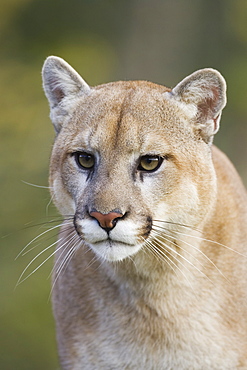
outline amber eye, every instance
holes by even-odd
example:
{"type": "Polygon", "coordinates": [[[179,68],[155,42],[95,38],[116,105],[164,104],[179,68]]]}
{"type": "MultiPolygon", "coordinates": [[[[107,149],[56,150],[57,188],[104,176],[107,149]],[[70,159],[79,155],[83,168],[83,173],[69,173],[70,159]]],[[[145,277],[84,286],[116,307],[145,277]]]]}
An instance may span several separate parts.
{"type": "Polygon", "coordinates": [[[75,158],[78,165],[80,167],[84,169],[88,170],[93,168],[95,163],[95,159],[93,155],[85,152],[79,152],[75,153],[75,158]]]}
{"type": "Polygon", "coordinates": [[[142,157],[141,156],[138,168],[138,170],[143,171],[152,172],[158,169],[160,166],[163,160],[163,158],[159,156],[155,156],[147,155],[142,157]]]}

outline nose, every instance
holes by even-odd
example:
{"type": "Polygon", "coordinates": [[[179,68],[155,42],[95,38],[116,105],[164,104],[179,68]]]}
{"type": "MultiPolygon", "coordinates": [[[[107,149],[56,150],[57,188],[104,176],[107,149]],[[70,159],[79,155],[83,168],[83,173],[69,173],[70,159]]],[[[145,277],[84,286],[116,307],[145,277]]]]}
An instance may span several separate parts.
{"type": "Polygon", "coordinates": [[[100,226],[107,231],[109,231],[114,228],[119,218],[123,217],[123,214],[119,212],[113,212],[113,211],[107,214],[103,214],[97,211],[92,211],[91,213],[90,211],[90,216],[94,218],[98,221],[100,226]]]}

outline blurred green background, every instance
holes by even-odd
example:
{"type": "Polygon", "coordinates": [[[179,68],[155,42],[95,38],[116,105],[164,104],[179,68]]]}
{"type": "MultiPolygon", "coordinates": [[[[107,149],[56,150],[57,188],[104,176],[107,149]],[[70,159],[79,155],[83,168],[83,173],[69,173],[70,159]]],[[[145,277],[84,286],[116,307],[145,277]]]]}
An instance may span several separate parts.
{"type": "MultiPolygon", "coordinates": [[[[56,230],[45,234],[43,239],[34,241],[30,247],[37,247],[23,256],[15,258],[25,245],[39,234],[47,230],[47,226],[41,223],[56,216],[56,209],[49,203],[50,199],[47,189],[28,186],[22,181],[47,187],[49,155],[53,140],[53,128],[49,121],[48,105],[42,91],[40,73],[44,59],[51,54],[63,57],[92,85],[119,79],[146,79],[172,87],[188,74],[199,68],[213,67],[221,71],[228,83],[228,105],[223,114],[221,129],[214,142],[229,155],[247,185],[247,170],[246,166],[247,146],[247,0],[241,0],[45,0],[1,0],[0,17],[0,131],[1,236],[0,281],[0,369],[37,370],[58,369],[54,325],[51,311],[49,274],[52,268],[52,258],[37,271],[15,289],[16,284],[23,270],[38,253],[54,242],[56,230]]],[[[23,277],[27,276],[53,252],[53,247],[30,266],[23,277]]]]}

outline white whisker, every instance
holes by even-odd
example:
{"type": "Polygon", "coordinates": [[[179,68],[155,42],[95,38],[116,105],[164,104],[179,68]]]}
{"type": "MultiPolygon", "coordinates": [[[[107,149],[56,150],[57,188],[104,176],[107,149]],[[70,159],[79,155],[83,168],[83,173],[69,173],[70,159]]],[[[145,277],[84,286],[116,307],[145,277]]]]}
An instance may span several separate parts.
{"type": "Polygon", "coordinates": [[[36,268],[26,277],[22,279],[23,276],[29,267],[38,257],[51,248],[58,242],[56,241],[36,255],[28,264],[23,271],[20,276],[17,282],[16,286],[17,286],[27,279],[29,277],[35,272],[51,257],[57,252],[55,251],[36,268]]]}
{"type": "MultiPolygon", "coordinates": [[[[79,235],[75,234],[71,236],[70,233],[67,237],[66,236],[67,240],[63,240],[64,242],[63,244],[64,248],[56,260],[52,269],[48,277],[49,279],[56,269],[56,273],[59,269],[59,266],[57,270],[57,266],[60,264],[60,260],[64,257],[62,256],[66,253],[67,249],[70,249],[73,244],[75,239],[79,237],[77,236],[79,235]]],[[[72,230],[71,234],[75,233],[74,232],[74,230],[72,230]]],[[[59,250],[57,247],[57,251],[59,250]]]]}
{"type": "Polygon", "coordinates": [[[66,243],[66,241],[58,248],[49,256],[36,268],[32,271],[29,275],[22,279],[22,278],[27,270],[34,261],[40,256],[44,253],[62,240],[64,239],[62,238],[59,239],[47,247],[35,256],[28,264],[23,271],[18,280],[16,286],[20,285],[23,282],[37,271],[40,267],[44,265],[44,263],[48,261],[56,252],[62,248],[63,248],[66,243]]]}
{"type": "Polygon", "coordinates": [[[40,243],[39,243],[35,245],[26,251],[22,253],[22,257],[26,255],[35,249],[42,244],[40,243]]]}
{"type": "MultiPolygon", "coordinates": [[[[246,258],[247,258],[247,255],[245,255],[228,246],[213,240],[208,239],[198,236],[188,234],[176,231],[177,230],[172,230],[172,231],[167,228],[156,225],[156,227],[158,227],[162,229],[162,230],[165,229],[168,231],[175,232],[173,233],[178,233],[181,235],[188,236],[192,237],[196,239],[200,239],[200,240],[215,244],[219,246],[223,247],[237,254],[246,258]]],[[[189,226],[180,224],[173,224],[177,225],[197,231],[201,233],[203,231],[201,231],[189,226]]],[[[161,222],[163,221],[156,220],[155,221],[161,222]]],[[[166,223],[168,222],[164,221],[162,222],[166,223]]]]}
{"type": "Polygon", "coordinates": [[[138,271],[136,263],[133,258],[132,256],[128,256],[128,259],[132,262],[135,267],[136,272],[138,275],[138,271]]]}
{"type": "MultiPolygon", "coordinates": [[[[97,256],[94,256],[88,264],[84,270],[85,271],[92,266],[95,262],[99,260],[97,256]]],[[[105,260],[102,258],[102,260],[99,266],[103,265],[101,264],[104,263],[105,260]]]]}
{"type": "Polygon", "coordinates": [[[47,186],[43,186],[30,183],[23,180],[20,181],[27,185],[38,188],[51,189],[53,189],[51,187],[47,186]]]}
{"type": "Polygon", "coordinates": [[[48,216],[49,211],[49,207],[51,204],[53,200],[53,196],[54,196],[53,194],[50,198],[50,199],[47,205],[46,206],[46,216],[48,216]]]}
{"type": "Polygon", "coordinates": [[[57,225],[47,230],[46,230],[31,240],[19,253],[16,257],[15,260],[21,255],[22,255],[23,252],[35,241],[44,235],[53,230],[62,226],[61,225],[60,223],[59,225],[57,225]]]}
{"type": "MultiPolygon", "coordinates": [[[[173,260],[169,257],[161,250],[159,249],[149,241],[147,239],[146,241],[148,244],[153,250],[161,260],[168,264],[169,267],[176,273],[176,272],[172,266],[170,264],[174,265],[176,270],[178,270],[184,277],[188,283],[191,288],[192,289],[193,289],[192,285],[185,274],[173,260]]],[[[191,274],[191,271],[179,260],[174,256],[172,255],[173,254],[166,249],[165,249],[168,254],[170,255],[179,263],[191,274]]],[[[159,246],[163,248],[164,247],[160,245],[160,241],[157,242],[159,242],[159,246]]],[[[167,247],[166,243],[165,246],[166,247],[167,247]]]]}
{"type": "Polygon", "coordinates": [[[154,221],[153,219],[153,222],[160,223],[168,225],[172,225],[181,227],[201,233],[201,230],[197,229],[199,228],[193,227],[188,225],[175,222],[169,221],[159,220],[155,219],[154,221]]]}
{"type": "MultiPolygon", "coordinates": [[[[168,259],[168,256],[164,255],[165,256],[160,255],[159,252],[155,246],[156,245],[153,245],[151,241],[147,240],[145,240],[145,244],[148,248],[148,250],[157,260],[158,261],[162,260],[163,261],[168,264],[168,265],[175,274],[177,275],[176,268],[175,270],[173,266],[172,267],[168,259]]],[[[171,260],[176,267],[177,269],[177,265],[172,261],[171,260]]]]}
{"type": "MultiPolygon", "coordinates": [[[[212,260],[202,251],[201,250],[201,249],[196,247],[192,244],[182,239],[179,239],[179,241],[187,245],[195,250],[203,256],[218,272],[230,283],[230,281],[222,272],[212,260]]],[[[187,234],[182,233],[177,231],[171,231],[174,232],[177,234],[189,237],[193,237],[193,235],[187,234]]],[[[174,238],[170,235],[166,234],[167,237],[172,238],[174,238]]],[[[181,250],[183,250],[189,254],[189,252],[184,249],[181,250]]],[[[197,260],[201,265],[203,264],[201,262],[197,260]]],[[[169,229],[168,232],[170,232],[169,229]]],[[[166,230],[165,227],[164,229],[166,230]]]]}
{"type": "MultiPolygon", "coordinates": [[[[155,225],[153,228],[153,232],[157,235],[164,238],[167,237],[167,238],[171,238],[172,240],[166,239],[165,240],[176,246],[178,245],[173,241],[174,240],[174,236],[170,235],[166,233],[164,233],[164,229],[161,231],[156,229],[155,225]]],[[[183,249],[180,245],[179,248],[180,249],[186,253],[202,266],[203,266],[203,263],[199,261],[196,257],[184,248],[183,249]]],[[[179,239],[179,241],[185,242],[184,241],[179,239]]],[[[196,246],[195,249],[197,249],[196,246]]]]}
{"type": "MultiPolygon", "coordinates": [[[[49,296],[48,301],[50,300],[50,299],[56,283],[59,277],[63,273],[73,257],[75,253],[78,249],[81,246],[76,243],[74,243],[74,245],[69,247],[71,248],[69,250],[66,254],[62,262],[56,271],[56,276],[53,282],[49,296]]],[[[70,240],[69,245],[71,245],[71,241],[70,240]]],[[[67,245],[66,247],[68,247],[67,245]]],[[[54,268],[53,269],[54,271],[54,268]]]]}
{"type": "MultiPolygon", "coordinates": [[[[166,248],[170,249],[169,250],[173,252],[181,258],[190,265],[202,275],[205,277],[214,285],[214,284],[208,276],[197,267],[180,253],[179,253],[173,248],[172,248],[166,244],[165,243],[166,248]]],[[[157,235],[165,241],[172,244],[177,247],[178,247],[176,243],[168,239],[163,235],[158,233],[153,230],[157,235]]],[[[167,253],[168,253],[167,249],[166,249],[167,253]]],[[[174,256],[173,257],[177,260],[174,256]]],[[[185,265],[184,267],[186,267],[185,265]]]]}

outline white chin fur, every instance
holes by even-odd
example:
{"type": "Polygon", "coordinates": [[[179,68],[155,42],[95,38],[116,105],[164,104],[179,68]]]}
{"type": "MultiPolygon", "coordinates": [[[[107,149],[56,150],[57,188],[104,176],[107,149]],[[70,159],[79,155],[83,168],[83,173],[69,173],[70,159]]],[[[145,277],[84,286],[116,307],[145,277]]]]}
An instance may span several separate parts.
{"type": "Polygon", "coordinates": [[[142,246],[141,244],[135,245],[129,245],[122,243],[116,242],[109,240],[106,241],[97,243],[98,244],[89,244],[89,246],[99,258],[109,261],[122,261],[122,260],[135,254],[140,250],[142,246]]]}

